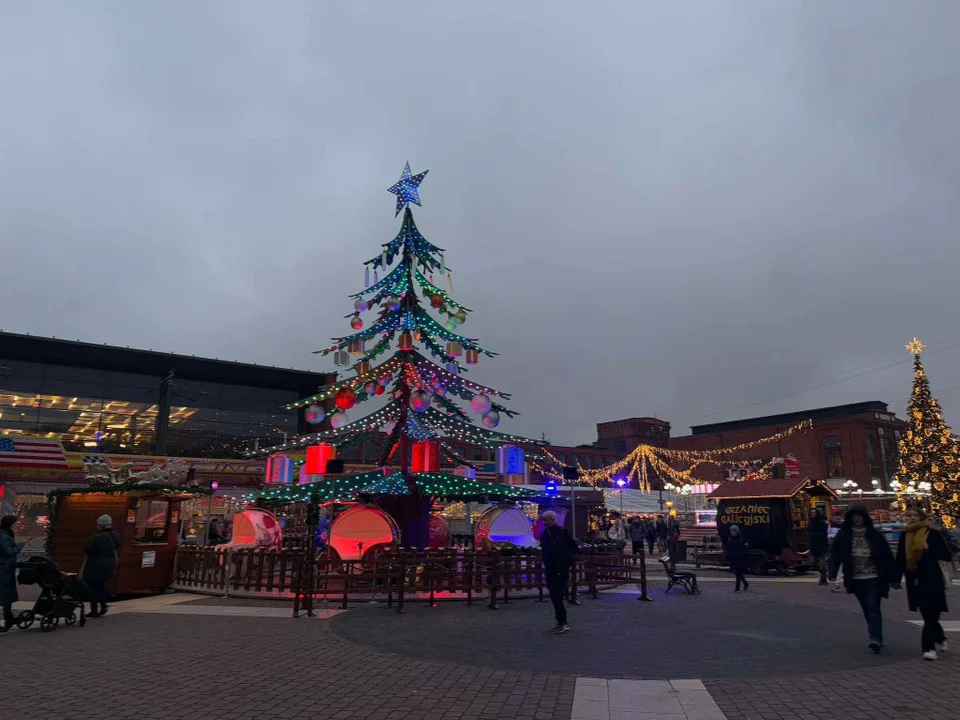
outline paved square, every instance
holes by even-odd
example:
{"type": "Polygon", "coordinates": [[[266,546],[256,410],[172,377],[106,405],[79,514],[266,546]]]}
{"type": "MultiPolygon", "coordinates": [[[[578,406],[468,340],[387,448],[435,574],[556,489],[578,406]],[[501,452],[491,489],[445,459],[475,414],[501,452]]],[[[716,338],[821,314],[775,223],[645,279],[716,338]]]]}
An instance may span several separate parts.
{"type": "Polygon", "coordinates": [[[653,603],[641,603],[630,593],[611,593],[569,609],[573,631],[560,637],[550,635],[550,604],[522,599],[493,611],[452,601],[434,609],[412,601],[403,615],[367,603],[343,613],[330,606],[318,618],[289,618],[290,606],[264,601],[167,595],[114,604],[108,617],[46,634],[34,629],[0,635],[0,648],[7,663],[0,695],[17,720],[104,720],[142,718],[262,718],[483,719],[562,720],[662,718],[681,720],[873,719],[944,720],[960,716],[960,653],[930,664],[919,660],[919,630],[899,593],[884,605],[888,648],[878,657],[865,650],[863,620],[853,599],[809,584],[766,582],[736,596],[727,583],[705,583],[699,598],[652,588],[653,603]]]}

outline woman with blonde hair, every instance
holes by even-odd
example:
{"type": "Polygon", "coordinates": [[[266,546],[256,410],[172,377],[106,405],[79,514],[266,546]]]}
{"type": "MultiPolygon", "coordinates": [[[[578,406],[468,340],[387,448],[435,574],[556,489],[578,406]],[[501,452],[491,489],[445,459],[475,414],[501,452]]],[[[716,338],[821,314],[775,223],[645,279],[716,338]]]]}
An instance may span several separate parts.
{"type": "Polygon", "coordinates": [[[923,660],[936,660],[938,651],[947,651],[947,640],[939,621],[941,613],[947,612],[945,580],[939,563],[951,561],[951,553],[939,532],[931,527],[922,508],[913,506],[905,512],[906,526],[900,536],[896,561],[896,578],[904,578],[910,611],[919,611],[924,621],[921,638],[923,660]]]}

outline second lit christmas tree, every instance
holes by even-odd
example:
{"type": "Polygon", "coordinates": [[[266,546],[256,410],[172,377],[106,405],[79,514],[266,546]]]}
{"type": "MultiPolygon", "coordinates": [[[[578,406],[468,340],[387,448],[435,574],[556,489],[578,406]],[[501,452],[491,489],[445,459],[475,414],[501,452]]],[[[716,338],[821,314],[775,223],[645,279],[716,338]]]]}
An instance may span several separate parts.
{"type": "Polygon", "coordinates": [[[941,523],[947,528],[954,528],[960,515],[960,484],[957,479],[960,474],[960,448],[951,430],[944,420],[938,402],[933,398],[921,359],[924,345],[915,338],[906,347],[914,356],[914,377],[912,394],[907,409],[908,428],[899,441],[898,489],[901,503],[908,502],[915,497],[929,497],[931,510],[935,520],[941,523]]]}

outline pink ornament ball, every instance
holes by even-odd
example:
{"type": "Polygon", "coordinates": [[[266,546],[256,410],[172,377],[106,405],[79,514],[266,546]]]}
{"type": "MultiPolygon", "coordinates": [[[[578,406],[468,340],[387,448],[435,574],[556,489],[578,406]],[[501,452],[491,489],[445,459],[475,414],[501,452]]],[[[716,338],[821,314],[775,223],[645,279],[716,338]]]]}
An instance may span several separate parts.
{"type": "Polygon", "coordinates": [[[417,389],[410,393],[410,398],[409,403],[411,408],[417,412],[425,412],[429,407],[432,395],[421,389],[417,389]]]}
{"type": "Polygon", "coordinates": [[[478,393],[470,400],[471,407],[473,411],[479,414],[484,414],[491,410],[492,402],[489,396],[483,393],[478,393]]]}
{"type": "Polygon", "coordinates": [[[312,424],[319,424],[325,419],[326,413],[323,407],[315,404],[311,404],[304,410],[304,416],[307,423],[312,424]]]}
{"type": "Polygon", "coordinates": [[[343,427],[349,423],[349,418],[345,412],[339,412],[330,417],[331,428],[335,429],[339,429],[343,427]]]}
{"type": "Polygon", "coordinates": [[[495,410],[491,410],[482,415],[481,421],[484,427],[488,429],[495,429],[499,424],[500,418],[499,413],[495,410]]]}

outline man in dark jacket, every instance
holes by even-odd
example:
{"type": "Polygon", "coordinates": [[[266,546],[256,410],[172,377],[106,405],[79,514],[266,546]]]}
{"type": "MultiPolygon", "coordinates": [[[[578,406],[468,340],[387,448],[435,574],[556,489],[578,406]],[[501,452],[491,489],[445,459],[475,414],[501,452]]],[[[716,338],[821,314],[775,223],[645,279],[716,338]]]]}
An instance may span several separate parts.
{"type": "Polygon", "coordinates": [[[811,509],[808,529],[809,551],[815,567],[820,573],[819,585],[827,585],[826,573],[826,558],[828,551],[828,527],[822,512],[818,508],[811,509]]]}
{"type": "Polygon", "coordinates": [[[884,536],[873,527],[873,523],[865,506],[858,505],[852,507],[846,512],[843,524],[833,541],[829,561],[829,576],[832,581],[836,579],[838,571],[842,568],[844,584],[847,592],[856,596],[867,622],[869,639],[868,647],[875,652],[879,652],[883,646],[881,600],[888,597],[891,585],[899,590],[899,585],[893,555],[884,536]]]}
{"type": "Polygon", "coordinates": [[[540,544],[542,552],[542,562],[550,597],[554,607],[556,624],[552,631],[559,634],[569,631],[564,598],[569,572],[578,549],[577,543],[566,529],[558,525],[555,513],[551,511],[543,513],[544,528],[540,537],[540,544]]]}
{"type": "Polygon", "coordinates": [[[121,540],[119,535],[112,527],[112,518],[106,514],[100,516],[97,520],[98,531],[87,542],[84,548],[86,556],[80,573],[92,592],[91,611],[87,617],[100,617],[107,612],[107,593],[106,586],[116,568],[121,540]]]}
{"type": "Polygon", "coordinates": [[[661,554],[666,553],[668,545],[669,535],[669,530],[662,516],[657,519],[656,526],[656,533],[658,541],[658,549],[661,554]]]}
{"type": "Polygon", "coordinates": [[[735,573],[735,592],[740,592],[742,586],[744,591],[749,590],[749,584],[745,577],[745,573],[749,565],[749,546],[740,532],[740,527],[734,524],[729,526],[725,550],[730,569],[735,573]]]}
{"type": "Polygon", "coordinates": [[[24,544],[16,542],[13,529],[17,519],[17,515],[6,515],[0,521],[0,605],[2,605],[3,623],[0,632],[5,632],[11,629],[15,624],[11,605],[18,600],[18,596],[15,573],[17,557],[24,544]]]}

